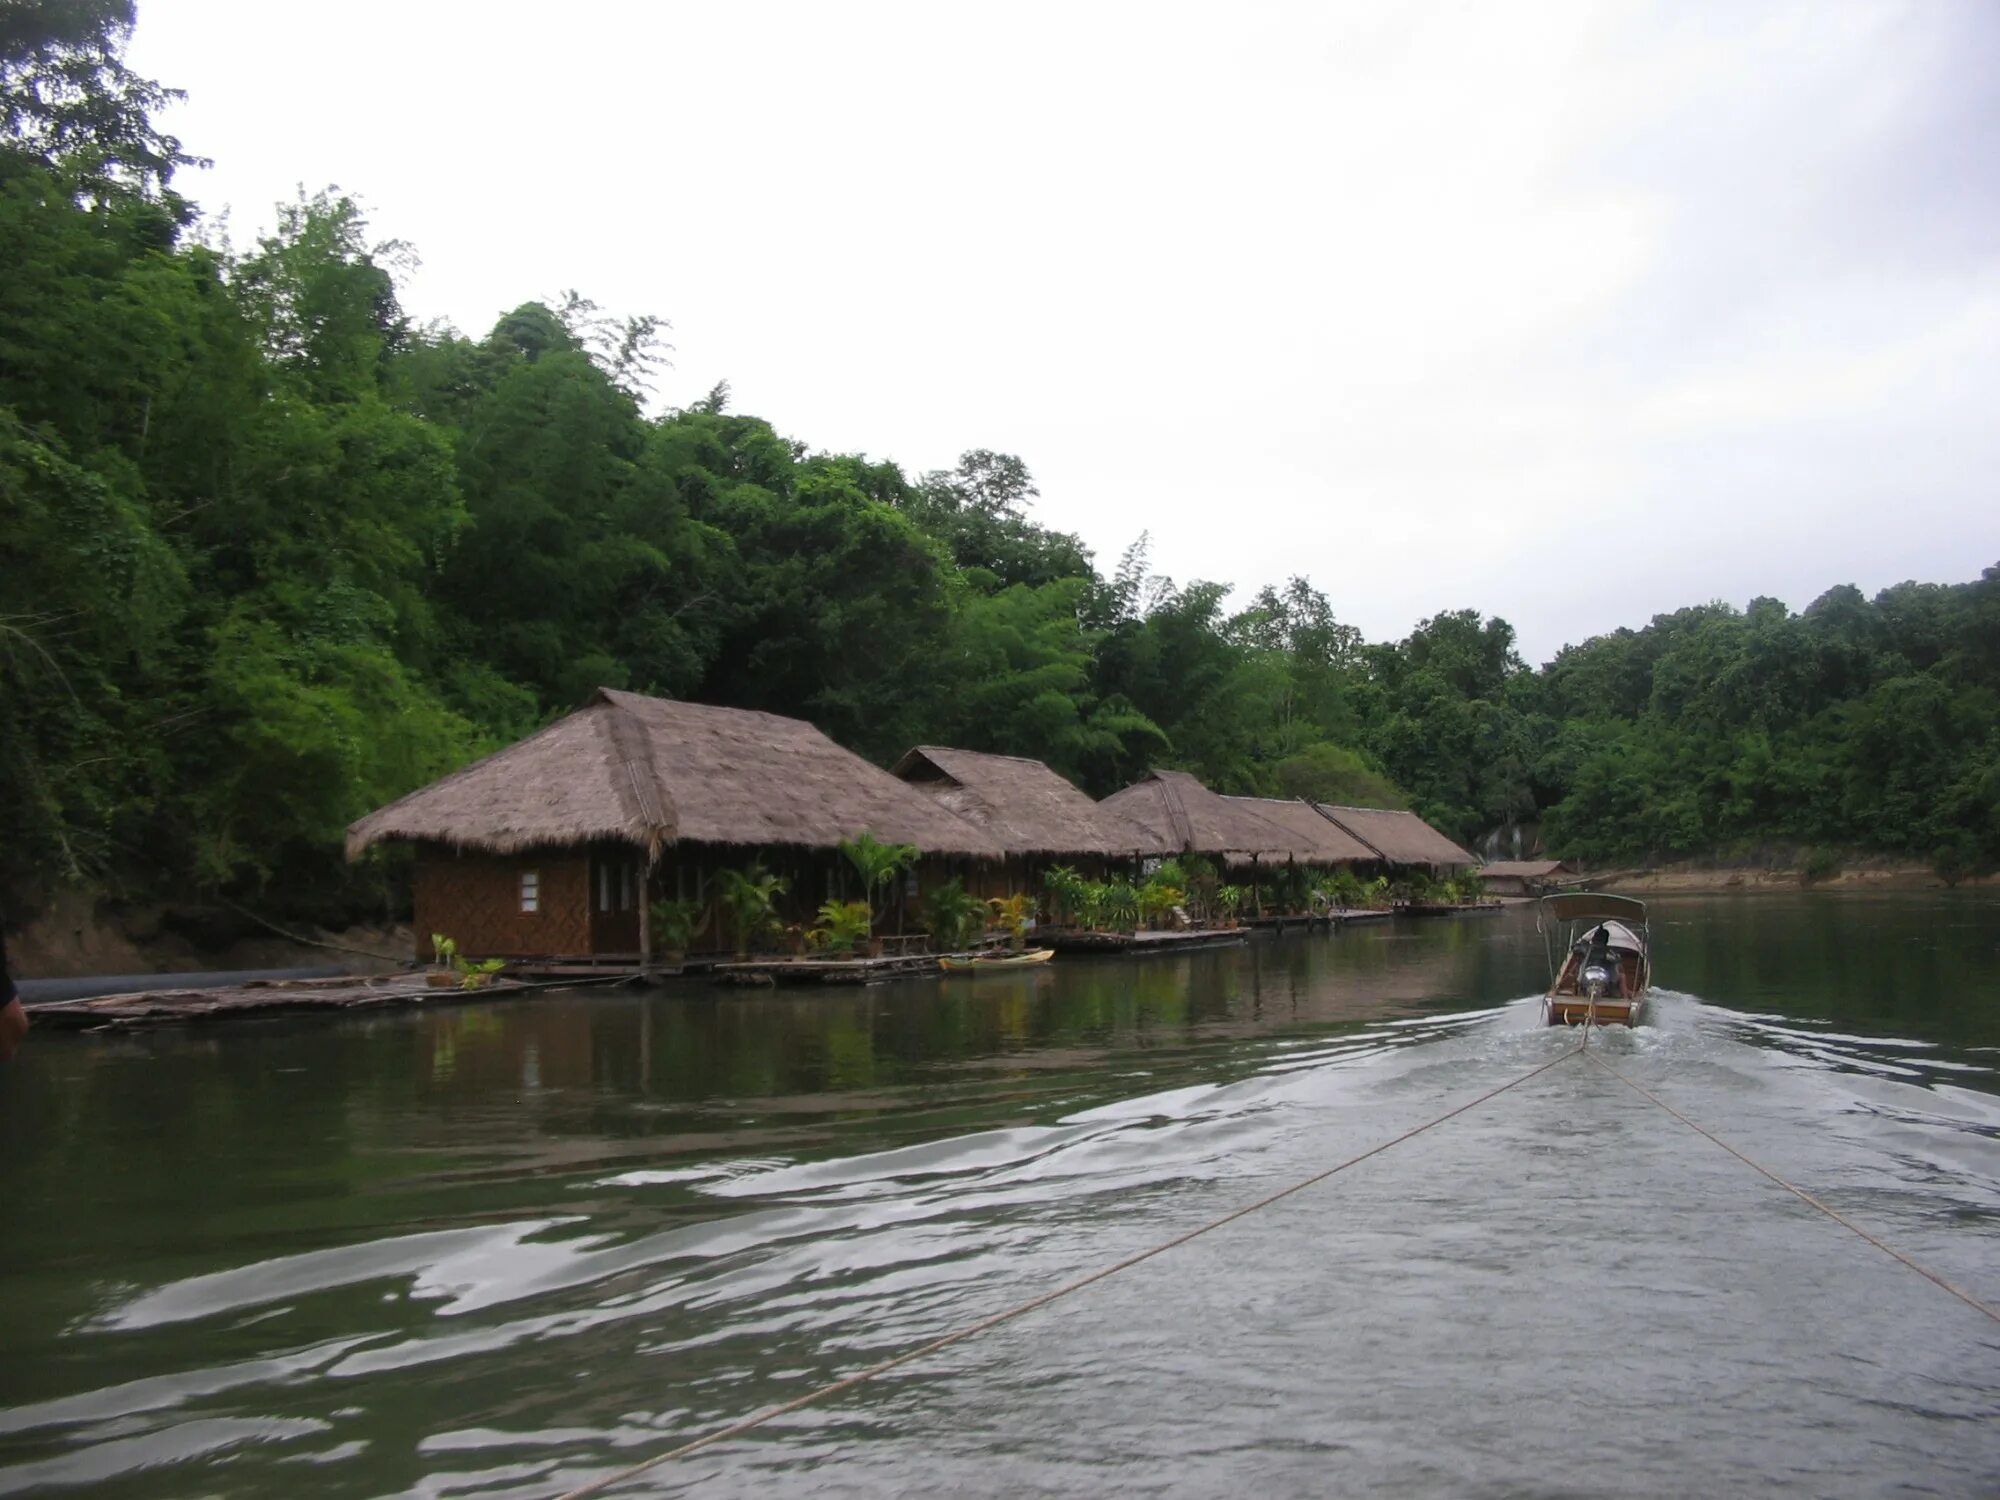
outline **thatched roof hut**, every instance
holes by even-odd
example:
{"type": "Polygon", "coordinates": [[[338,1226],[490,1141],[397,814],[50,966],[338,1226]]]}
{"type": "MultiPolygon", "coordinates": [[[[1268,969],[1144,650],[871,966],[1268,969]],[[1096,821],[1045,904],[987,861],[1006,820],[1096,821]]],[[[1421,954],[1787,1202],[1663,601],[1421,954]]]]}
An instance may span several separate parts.
{"type": "Polygon", "coordinates": [[[912,844],[927,853],[998,859],[1003,852],[994,839],[898,778],[841,747],[807,722],[769,714],[667,700],[601,688],[586,706],[505,750],[480,760],[355,822],[347,833],[350,859],[380,840],[411,840],[500,855],[531,848],[614,840],[637,847],[651,858],[673,843],[826,848],[866,831],[885,841],[912,844]]]}
{"type": "Polygon", "coordinates": [[[1285,832],[1290,858],[1302,865],[1326,866],[1371,863],[1380,857],[1377,851],[1333,822],[1311,803],[1303,800],[1224,796],[1223,801],[1239,805],[1285,832]]]}
{"type": "Polygon", "coordinates": [[[1574,868],[1564,861],[1543,859],[1526,861],[1501,861],[1491,862],[1481,867],[1478,873],[1484,878],[1519,879],[1550,879],[1577,873],[1574,868]]]}
{"type": "Polygon", "coordinates": [[[892,768],[892,773],[991,837],[1010,855],[1125,858],[1171,854],[1175,850],[1162,835],[1092,799],[1039,760],[934,746],[912,748],[892,768]]]}
{"type": "Polygon", "coordinates": [[[1440,868],[1461,868],[1477,865],[1479,860],[1412,812],[1315,804],[1318,810],[1340,828],[1376,851],[1386,863],[1398,865],[1422,865],[1440,868]]]}
{"type": "Polygon", "coordinates": [[[1229,858],[1253,858],[1281,862],[1289,858],[1290,837],[1284,829],[1242,804],[1253,799],[1228,798],[1213,792],[1188,772],[1154,769],[1143,779],[1104,799],[1099,805],[1136,822],[1167,844],[1170,852],[1229,858]]]}

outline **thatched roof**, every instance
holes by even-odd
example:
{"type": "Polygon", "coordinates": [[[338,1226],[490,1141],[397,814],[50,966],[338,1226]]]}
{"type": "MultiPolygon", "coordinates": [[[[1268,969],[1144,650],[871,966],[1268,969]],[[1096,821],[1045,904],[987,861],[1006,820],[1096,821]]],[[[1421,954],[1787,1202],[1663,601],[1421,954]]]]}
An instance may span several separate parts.
{"type": "Polygon", "coordinates": [[[359,820],[347,832],[350,859],[380,840],[428,841],[498,853],[608,839],[634,844],[652,854],[677,841],[746,846],[828,847],[866,831],[887,842],[914,844],[925,852],[995,858],[1003,853],[994,840],[891,774],[842,748],[806,722],[758,712],[706,706],[601,688],[586,706],[505,750],[480,760],[359,820]]]}
{"type": "Polygon", "coordinates": [[[1187,772],[1154,769],[1142,780],[1104,799],[1100,805],[1138,823],[1166,842],[1172,853],[1251,857],[1282,862],[1289,857],[1290,839],[1285,830],[1239,803],[1250,799],[1232,799],[1216,794],[1187,772]]]}
{"type": "Polygon", "coordinates": [[[1299,864],[1328,865],[1372,862],[1379,858],[1376,850],[1339,827],[1309,802],[1295,799],[1276,799],[1224,796],[1223,801],[1239,805],[1282,830],[1289,841],[1286,852],[1299,864]]]}
{"type": "Polygon", "coordinates": [[[1565,862],[1556,860],[1534,861],[1500,861],[1487,864],[1479,869],[1478,874],[1483,877],[1516,878],[1546,878],[1562,873],[1574,873],[1572,867],[1565,862]]]}
{"type": "Polygon", "coordinates": [[[1383,860],[1393,864],[1448,866],[1476,866],[1480,861],[1412,812],[1315,804],[1321,812],[1344,830],[1377,851],[1383,860]]]}
{"type": "Polygon", "coordinates": [[[1175,851],[1162,836],[1112,809],[1095,802],[1040,760],[932,746],[911,748],[892,768],[893,773],[993,838],[1007,853],[1121,857],[1170,854],[1175,851]]]}

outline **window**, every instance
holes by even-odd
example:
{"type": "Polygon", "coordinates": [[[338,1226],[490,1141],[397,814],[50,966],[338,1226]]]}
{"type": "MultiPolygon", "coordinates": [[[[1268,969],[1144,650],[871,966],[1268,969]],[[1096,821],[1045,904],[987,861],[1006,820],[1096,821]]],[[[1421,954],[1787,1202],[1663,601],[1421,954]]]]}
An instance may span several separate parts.
{"type": "Polygon", "coordinates": [[[539,907],[539,872],[531,870],[520,873],[520,910],[524,913],[536,913],[539,907]]]}
{"type": "Polygon", "coordinates": [[[638,873],[634,865],[626,864],[620,867],[620,911],[631,911],[636,909],[638,885],[638,873]]]}
{"type": "Polygon", "coordinates": [[[611,866],[607,863],[600,863],[598,867],[598,912],[607,913],[612,910],[611,877],[611,866]]]}

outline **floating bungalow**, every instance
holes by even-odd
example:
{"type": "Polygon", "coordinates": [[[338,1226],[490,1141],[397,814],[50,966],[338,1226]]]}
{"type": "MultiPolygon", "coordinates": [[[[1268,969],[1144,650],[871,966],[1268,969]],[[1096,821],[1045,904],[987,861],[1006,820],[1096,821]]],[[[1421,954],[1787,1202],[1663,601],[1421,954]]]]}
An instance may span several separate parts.
{"type": "MultiPolygon", "coordinates": [[[[1006,853],[994,838],[914,786],[858,757],[799,719],[600,689],[584,707],[527,738],[362,818],[347,833],[349,859],[384,841],[415,845],[414,922],[421,958],[429,956],[429,933],[448,933],[466,955],[636,964],[649,949],[649,906],[662,897],[706,903],[715,874],[756,862],[788,882],[778,907],[782,920],[804,923],[825,900],[859,898],[859,882],[837,845],[861,834],[918,847],[924,858],[894,894],[889,924],[900,930],[907,903],[927,883],[1003,863],[1006,853]]],[[[713,906],[691,947],[714,952],[725,944],[713,906]]]]}
{"type": "Polygon", "coordinates": [[[1356,867],[1378,863],[1382,857],[1378,851],[1338,825],[1313,804],[1304,800],[1223,796],[1224,801],[1236,804],[1283,831],[1287,839],[1286,854],[1291,863],[1310,868],[1328,870],[1340,867],[1356,867]]]}
{"type": "Polygon", "coordinates": [[[1069,865],[1091,880],[1136,875],[1139,860],[1177,852],[1165,836],[1091,798],[1040,760],[932,746],[918,746],[905,753],[891,773],[988,837],[1003,851],[1003,862],[976,867],[967,888],[984,899],[1018,890],[1041,891],[1043,874],[1050,865],[1069,865]]]}
{"type": "Polygon", "coordinates": [[[1487,894],[1501,896],[1536,897],[1580,879],[1581,872],[1564,861],[1554,860],[1499,861],[1486,864],[1479,871],[1487,894]]]}
{"type": "Polygon", "coordinates": [[[1335,825],[1376,852],[1382,864],[1389,867],[1422,867],[1434,876],[1442,876],[1478,866],[1479,860],[1411,811],[1361,808],[1315,803],[1315,808],[1335,825]]]}
{"type": "Polygon", "coordinates": [[[1225,797],[1212,791],[1187,772],[1154,769],[1141,780],[1103,799],[1099,806],[1141,826],[1164,845],[1163,854],[1198,855],[1234,865],[1284,864],[1291,859],[1291,835],[1247,804],[1259,799],[1225,797]]]}

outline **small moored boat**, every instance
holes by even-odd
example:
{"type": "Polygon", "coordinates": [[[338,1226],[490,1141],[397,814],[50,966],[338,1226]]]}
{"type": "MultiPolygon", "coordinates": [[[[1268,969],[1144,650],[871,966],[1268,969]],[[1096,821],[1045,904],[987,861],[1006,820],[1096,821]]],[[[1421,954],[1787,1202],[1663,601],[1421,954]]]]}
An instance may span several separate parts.
{"type": "Polygon", "coordinates": [[[971,973],[1005,971],[1029,968],[1048,962],[1054,955],[1054,948],[1014,953],[972,956],[941,956],[937,962],[946,973],[971,973]]]}
{"type": "Polygon", "coordinates": [[[1584,892],[1545,896],[1539,904],[1537,924],[1549,951],[1551,984],[1544,1001],[1545,1019],[1549,1025],[1608,1024],[1638,1025],[1651,980],[1650,936],[1645,904],[1630,897],[1584,892]],[[1554,943],[1561,941],[1560,962],[1554,943]]]}

